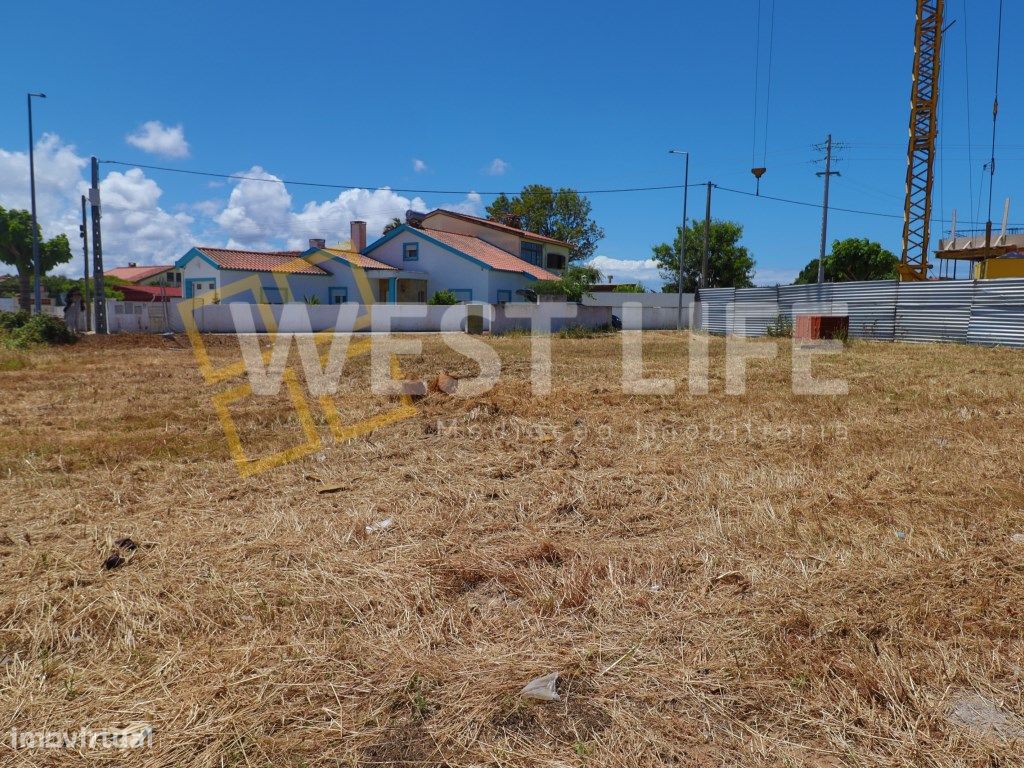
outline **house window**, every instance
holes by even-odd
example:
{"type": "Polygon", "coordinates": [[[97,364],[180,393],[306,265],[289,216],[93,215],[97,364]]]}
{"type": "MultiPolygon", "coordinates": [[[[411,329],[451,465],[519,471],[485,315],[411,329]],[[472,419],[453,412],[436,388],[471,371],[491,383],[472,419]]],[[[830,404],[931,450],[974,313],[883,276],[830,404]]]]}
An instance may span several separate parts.
{"type": "Polygon", "coordinates": [[[328,299],[330,304],[340,304],[348,302],[347,293],[347,287],[343,286],[337,287],[338,286],[328,288],[328,299]]]}
{"type": "Polygon", "coordinates": [[[452,289],[452,292],[460,302],[467,302],[472,301],[472,289],[452,289]]]}
{"type": "Polygon", "coordinates": [[[566,257],[565,255],[556,253],[547,253],[547,268],[552,269],[561,270],[565,269],[566,257]]]}
{"type": "Polygon", "coordinates": [[[539,266],[542,264],[542,246],[537,243],[524,242],[521,243],[521,258],[531,264],[539,266]]]}
{"type": "Polygon", "coordinates": [[[512,290],[498,290],[497,293],[497,300],[499,303],[504,302],[512,302],[512,290]]]}
{"type": "Polygon", "coordinates": [[[263,287],[264,303],[269,304],[282,304],[281,290],[276,287],[263,287]]]}
{"type": "Polygon", "coordinates": [[[418,261],[419,244],[414,242],[403,244],[403,261],[418,261]]]}

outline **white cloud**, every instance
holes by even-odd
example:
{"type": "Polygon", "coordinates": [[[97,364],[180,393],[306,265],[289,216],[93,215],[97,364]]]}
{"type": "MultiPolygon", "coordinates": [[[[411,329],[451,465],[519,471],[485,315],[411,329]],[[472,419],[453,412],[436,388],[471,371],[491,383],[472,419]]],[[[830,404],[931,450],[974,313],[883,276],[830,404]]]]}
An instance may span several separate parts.
{"type": "Polygon", "coordinates": [[[510,166],[509,163],[500,158],[495,158],[484,170],[485,173],[492,176],[497,176],[504,175],[510,166]]]}
{"type": "MultiPolygon", "coordinates": [[[[109,268],[135,261],[146,263],[170,262],[179,257],[193,244],[189,228],[193,218],[184,213],[170,214],[159,206],[162,189],[138,168],[122,172],[112,172],[101,180],[102,221],[105,266],[109,268]]],[[[80,270],[80,242],[78,228],[81,217],[80,196],[87,191],[88,159],[78,155],[74,146],[63,143],[57,135],[45,134],[37,144],[35,154],[38,217],[45,238],[63,233],[68,236],[75,257],[70,264],[60,266],[54,271],[75,274],[80,270]]],[[[29,209],[29,164],[26,152],[10,152],[0,149],[0,206],[29,209]]]]}
{"type": "Polygon", "coordinates": [[[132,133],[126,136],[127,143],[149,153],[176,158],[184,158],[189,156],[189,146],[185,138],[182,124],[167,127],[158,121],[147,121],[132,133]]]}
{"type": "MultiPolygon", "coordinates": [[[[87,185],[82,175],[88,163],[87,159],[77,155],[74,146],[64,144],[56,134],[44,134],[35,146],[35,163],[37,214],[45,239],[63,233],[68,234],[73,247],[79,242],[77,225],[80,220],[80,195],[86,191],[87,185]]],[[[27,152],[10,152],[0,149],[0,206],[30,210],[29,158],[27,152]]]]}
{"type": "Polygon", "coordinates": [[[289,233],[292,199],[284,184],[267,182],[279,181],[278,177],[267,172],[259,166],[253,166],[250,170],[240,174],[251,178],[239,180],[233,188],[226,208],[213,219],[224,229],[231,241],[249,248],[272,248],[274,241],[289,233]]]}
{"type": "MultiPolygon", "coordinates": [[[[348,241],[351,220],[367,221],[368,237],[371,241],[381,235],[385,225],[396,217],[403,220],[406,210],[431,210],[426,201],[418,197],[409,198],[384,187],[376,190],[360,189],[344,190],[331,200],[307,202],[299,211],[293,211],[293,200],[285,185],[271,182],[279,178],[258,166],[240,174],[251,178],[238,181],[232,191],[226,207],[213,219],[224,231],[230,244],[247,248],[268,249],[281,247],[304,248],[310,238],[323,238],[332,243],[348,241]]],[[[471,193],[464,200],[445,207],[475,215],[481,211],[482,202],[479,194],[471,193]]]]}
{"type": "Polygon", "coordinates": [[[462,202],[454,203],[443,203],[439,207],[443,209],[474,216],[482,216],[483,212],[482,198],[478,193],[471,191],[462,202]]]}
{"type": "Polygon", "coordinates": [[[800,271],[789,269],[756,269],[754,274],[753,281],[756,286],[762,286],[791,285],[798,275],[800,271]]]}
{"type": "Polygon", "coordinates": [[[412,163],[414,171],[418,173],[425,172],[428,167],[424,160],[418,159],[413,159],[412,163]]]}
{"type": "Polygon", "coordinates": [[[639,260],[618,259],[606,256],[597,256],[587,262],[600,270],[605,279],[612,275],[614,283],[642,282],[648,290],[654,290],[661,285],[663,281],[659,274],[657,262],[653,259],[639,260]]]}
{"type": "Polygon", "coordinates": [[[163,193],[155,181],[146,177],[141,169],[132,168],[124,172],[111,172],[100,183],[103,218],[104,267],[120,266],[130,261],[150,264],[171,263],[185,253],[194,244],[190,226],[195,220],[185,212],[171,214],[159,207],[159,200],[163,193]]]}

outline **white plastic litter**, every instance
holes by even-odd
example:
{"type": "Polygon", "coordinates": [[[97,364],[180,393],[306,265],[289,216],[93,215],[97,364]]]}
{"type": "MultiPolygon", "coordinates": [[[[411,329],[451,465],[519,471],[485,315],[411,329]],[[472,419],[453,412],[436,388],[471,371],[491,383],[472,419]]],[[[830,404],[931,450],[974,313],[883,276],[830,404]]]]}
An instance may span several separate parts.
{"type": "Polygon", "coordinates": [[[559,701],[560,697],[556,689],[556,684],[559,677],[559,672],[554,672],[531,680],[522,690],[521,694],[523,698],[541,701],[559,701]]]}
{"type": "Polygon", "coordinates": [[[387,518],[377,522],[366,526],[365,530],[367,534],[370,534],[386,530],[393,525],[393,518],[387,518]]]}
{"type": "Polygon", "coordinates": [[[1016,544],[1024,544],[1024,533],[1015,533],[1010,536],[1011,541],[1016,544]]]}

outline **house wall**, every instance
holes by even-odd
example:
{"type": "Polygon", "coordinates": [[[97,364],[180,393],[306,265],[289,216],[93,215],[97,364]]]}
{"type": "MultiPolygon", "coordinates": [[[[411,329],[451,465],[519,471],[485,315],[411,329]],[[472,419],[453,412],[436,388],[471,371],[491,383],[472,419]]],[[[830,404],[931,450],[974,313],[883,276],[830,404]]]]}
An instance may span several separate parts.
{"type": "MultiPolygon", "coordinates": [[[[520,256],[520,245],[522,238],[516,235],[491,228],[454,217],[441,212],[431,216],[424,224],[426,227],[451,232],[475,236],[503,250],[516,256],[520,256]]],[[[545,243],[540,243],[543,248],[543,261],[540,266],[546,268],[548,252],[562,254],[568,261],[569,249],[545,243]]]]}
{"type": "Polygon", "coordinates": [[[456,254],[412,231],[402,233],[367,253],[370,257],[397,268],[427,273],[427,300],[436,292],[447,289],[471,289],[473,301],[497,301],[492,294],[489,274],[494,271],[456,254]],[[403,243],[419,242],[419,260],[410,262],[403,262],[403,243]]]}
{"type": "Polygon", "coordinates": [[[355,276],[350,263],[338,257],[333,257],[329,260],[321,261],[317,260],[315,264],[331,274],[330,278],[323,278],[321,302],[325,304],[332,303],[329,299],[329,294],[334,293],[328,290],[333,287],[346,289],[348,301],[363,303],[355,276]]]}
{"type": "Polygon", "coordinates": [[[176,286],[181,285],[180,276],[181,270],[173,268],[138,281],[138,284],[143,285],[157,286],[164,284],[171,286],[176,286]]]}

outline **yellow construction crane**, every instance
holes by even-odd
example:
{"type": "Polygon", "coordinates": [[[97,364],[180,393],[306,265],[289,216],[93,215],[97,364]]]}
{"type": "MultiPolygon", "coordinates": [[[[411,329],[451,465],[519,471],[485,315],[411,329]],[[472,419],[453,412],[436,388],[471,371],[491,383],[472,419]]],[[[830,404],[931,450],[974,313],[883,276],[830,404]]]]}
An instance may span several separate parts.
{"type": "Polygon", "coordinates": [[[904,281],[919,281],[927,279],[934,162],[938,120],[939,85],[943,23],[944,0],[917,0],[917,7],[906,186],[902,258],[899,267],[899,278],[904,281]]]}

